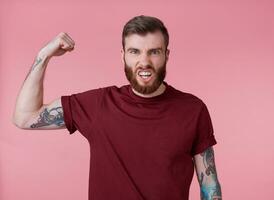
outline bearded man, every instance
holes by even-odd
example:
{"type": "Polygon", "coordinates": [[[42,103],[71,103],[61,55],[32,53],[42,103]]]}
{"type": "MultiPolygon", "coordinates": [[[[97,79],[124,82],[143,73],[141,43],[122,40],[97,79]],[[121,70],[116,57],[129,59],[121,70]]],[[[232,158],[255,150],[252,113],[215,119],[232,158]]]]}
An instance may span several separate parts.
{"type": "Polygon", "coordinates": [[[189,196],[189,190],[195,168],[200,187],[201,200],[218,200],[222,199],[220,184],[217,177],[213,147],[216,143],[211,120],[207,107],[201,99],[192,94],[177,90],[165,81],[167,64],[170,52],[168,48],[169,36],[167,29],[161,20],[155,17],[141,15],[131,19],[125,24],[122,34],[122,45],[121,56],[124,67],[125,75],[130,84],[119,87],[114,85],[68,95],[64,95],[47,104],[43,104],[43,80],[48,61],[55,56],[60,56],[74,49],[75,41],[66,33],[61,33],[43,48],[39,52],[32,67],[29,72],[18,95],[13,117],[13,122],[17,127],[30,130],[66,128],[71,134],[78,130],[88,141],[90,146],[89,200],[187,200],[189,196]]]}

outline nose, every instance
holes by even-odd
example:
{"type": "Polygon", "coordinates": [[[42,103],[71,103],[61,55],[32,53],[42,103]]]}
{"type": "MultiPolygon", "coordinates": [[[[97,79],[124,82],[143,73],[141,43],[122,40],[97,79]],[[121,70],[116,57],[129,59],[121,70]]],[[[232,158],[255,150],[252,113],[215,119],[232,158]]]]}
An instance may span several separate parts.
{"type": "Polygon", "coordinates": [[[148,53],[142,53],[141,55],[140,53],[139,65],[140,67],[144,67],[144,68],[148,66],[151,66],[151,61],[149,55],[146,54],[148,53]]]}

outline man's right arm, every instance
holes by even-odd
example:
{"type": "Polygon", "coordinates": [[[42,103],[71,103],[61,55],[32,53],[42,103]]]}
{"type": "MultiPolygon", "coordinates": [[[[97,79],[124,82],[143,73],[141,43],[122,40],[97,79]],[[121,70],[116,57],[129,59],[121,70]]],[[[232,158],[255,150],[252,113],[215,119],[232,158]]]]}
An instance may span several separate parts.
{"type": "Polygon", "coordinates": [[[75,44],[73,40],[65,33],[60,33],[39,52],[21,88],[17,98],[12,120],[15,125],[20,128],[25,129],[54,129],[65,128],[63,116],[63,111],[61,103],[61,97],[55,100],[48,104],[43,104],[43,82],[46,68],[49,61],[53,56],[60,56],[68,51],[72,51],[75,44]]]}
{"type": "Polygon", "coordinates": [[[38,111],[31,114],[27,117],[25,118],[26,120],[25,122],[19,125],[15,123],[19,128],[24,129],[34,130],[41,129],[61,129],[66,127],[65,124],[64,120],[63,109],[61,103],[61,98],[59,98],[55,100],[48,104],[44,104],[38,111]]]}

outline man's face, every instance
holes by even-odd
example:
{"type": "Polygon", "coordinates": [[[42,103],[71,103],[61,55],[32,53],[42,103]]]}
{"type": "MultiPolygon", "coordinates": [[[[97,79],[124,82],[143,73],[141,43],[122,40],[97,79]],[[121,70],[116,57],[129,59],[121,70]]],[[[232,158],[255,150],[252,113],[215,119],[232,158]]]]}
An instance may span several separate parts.
{"type": "Polygon", "coordinates": [[[152,33],[147,33],[146,35],[132,34],[125,38],[125,47],[122,51],[122,60],[124,64],[124,68],[126,76],[130,83],[133,88],[138,92],[144,94],[148,94],[152,93],[157,90],[162,83],[165,77],[166,73],[166,65],[168,58],[169,50],[165,51],[165,45],[164,38],[161,32],[159,31],[152,33]]]}

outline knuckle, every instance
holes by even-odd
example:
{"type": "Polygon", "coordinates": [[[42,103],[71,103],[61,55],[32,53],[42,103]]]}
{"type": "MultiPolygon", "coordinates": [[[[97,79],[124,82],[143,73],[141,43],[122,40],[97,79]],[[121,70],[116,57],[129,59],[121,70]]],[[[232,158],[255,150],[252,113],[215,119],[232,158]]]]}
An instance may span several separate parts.
{"type": "Polygon", "coordinates": [[[60,38],[64,38],[65,37],[65,33],[63,32],[62,32],[58,35],[60,38]]]}
{"type": "Polygon", "coordinates": [[[63,39],[62,41],[61,37],[58,37],[57,39],[57,43],[62,44],[63,44],[63,39]]]}

